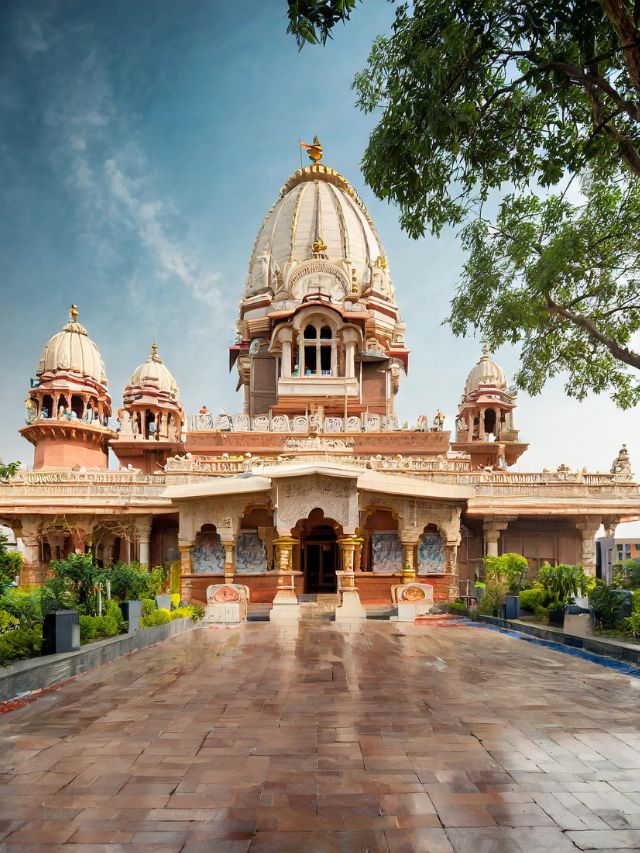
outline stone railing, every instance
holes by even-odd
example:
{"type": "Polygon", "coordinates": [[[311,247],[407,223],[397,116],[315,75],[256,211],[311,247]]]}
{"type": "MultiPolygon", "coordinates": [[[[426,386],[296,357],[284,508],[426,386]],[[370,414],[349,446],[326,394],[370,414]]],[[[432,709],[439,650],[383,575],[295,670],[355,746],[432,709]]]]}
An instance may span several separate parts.
{"type": "MultiPolygon", "coordinates": [[[[263,432],[305,434],[310,432],[334,434],[338,433],[387,432],[399,431],[401,427],[397,415],[386,416],[377,414],[369,414],[358,416],[340,417],[313,415],[306,416],[302,415],[290,417],[286,415],[264,415],[251,416],[244,414],[227,415],[223,414],[216,416],[208,412],[204,412],[197,415],[189,415],[187,422],[189,431],[248,432],[263,432]]],[[[421,416],[417,425],[411,428],[411,431],[442,431],[444,424],[444,418],[434,418],[433,425],[429,428],[426,417],[421,416]]]]}
{"type": "Polygon", "coordinates": [[[0,498],[34,497],[93,497],[99,499],[105,497],[121,497],[125,499],[133,497],[157,499],[166,487],[165,475],[145,475],[136,470],[126,471],[86,472],[64,471],[37,472],[21,471],[9,480],[0,483],[0,498]]]}

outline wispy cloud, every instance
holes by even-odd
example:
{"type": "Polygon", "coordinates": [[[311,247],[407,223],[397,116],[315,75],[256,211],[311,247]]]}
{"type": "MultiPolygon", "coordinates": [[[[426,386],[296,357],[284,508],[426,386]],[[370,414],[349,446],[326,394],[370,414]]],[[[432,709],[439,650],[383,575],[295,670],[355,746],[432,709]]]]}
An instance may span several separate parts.
{"type": "Polygon", "coordinates": [[[109,74],[109,66],[86,25],[75,24],[74,29],[65,29],[54,20],[54,6],[42,8],[39,13],[18,14],[14,23],[13,43],[26,61],[37,65],[46,104],[42,116],[50,138],[49,153],[78,209],[82,236],[94,245],[102,262],[119,258],[121,241],[133,239],[145,252],[132,254],[132,277],[141,279],[143,271],[134,265],[144,266],[147,279],[149,263],[155,276],[163,282],[181,284],[197,302],[219,309],[221,275],[211,268],[211,261],[190,242],[183,223],[188,219],[177,210],[173,199],[166,197],[155,185],[133,118],[129,116],[115,97],[109,74]],[[59,61],[63,52],[67,61],[59,61]]]}
{"type": "Polygon", "coordinates": [[[140,181],[130,179],[114,159],[110,159],[105,162],[105,174],[108,186],[113,197],[118,201],[123,212],[141,242],[149,251],[155,260],[159,274],[165,279],[175,277],[192,293],[195,298],[213,307],[219,307],[220,295],[219,287],[220,275],[214,272],[199,270],[198,261],[186,247],[168,236],[163,219],[165,207],[162,202],[145,196],[140,190],[140,181]]]}

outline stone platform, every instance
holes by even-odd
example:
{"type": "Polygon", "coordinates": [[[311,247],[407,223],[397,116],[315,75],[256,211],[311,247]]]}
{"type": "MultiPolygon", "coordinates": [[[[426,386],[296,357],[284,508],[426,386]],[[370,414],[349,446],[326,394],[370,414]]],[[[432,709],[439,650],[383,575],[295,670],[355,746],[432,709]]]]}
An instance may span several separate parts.
{"type": "Polygon", "coordinates": [[[27,706],[0,717],[0,846],[2,850],[91,851],[298,851],[477,853],[564,853],[581,850],[640,850],[640,680],[541,646],[469,624],[429,627],[372,620],[349,625],[309,618],[292,627],[252,622],[239,632],[201,628],[85,674],[27,706]]]}

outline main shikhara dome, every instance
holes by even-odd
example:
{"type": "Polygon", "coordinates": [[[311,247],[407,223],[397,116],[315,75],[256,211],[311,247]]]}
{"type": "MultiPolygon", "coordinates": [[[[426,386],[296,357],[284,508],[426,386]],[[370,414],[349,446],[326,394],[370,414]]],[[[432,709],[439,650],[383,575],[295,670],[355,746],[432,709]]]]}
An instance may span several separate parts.
{"type": "Polygon", "coordinates": [[[315,163],[293,173],[281,189],[279,196],[263,220],[252,251],[244,292],[245,299],[264,292],[299,298],[301,287],[296,288],[290,280],[299,266],[312,259],[324,259],[336,265],[338,283],[329,281],[327,275],[317,278],[318,290],[327,290],[336,301],[343,298],[357,286],[361,293],[377,281],[383,296],[393,302],[393,291],[382,244],[370,215],[354,189],[340,173],[322,163],[315,163]]]}

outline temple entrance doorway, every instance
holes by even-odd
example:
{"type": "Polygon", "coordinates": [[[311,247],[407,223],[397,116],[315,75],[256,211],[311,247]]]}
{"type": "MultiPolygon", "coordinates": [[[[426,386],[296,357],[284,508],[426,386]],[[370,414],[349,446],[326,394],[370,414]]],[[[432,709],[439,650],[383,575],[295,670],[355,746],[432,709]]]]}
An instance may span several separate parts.
{"type": "Polygon", "coordinates": [[[337,592],[338,547],[337,543],[338,535],[341,531],[339,525],[331,519],[325,519],[322,510],[315,509],[310,514],[308,519],[299,523],[298,528],[300,535],[301,570],[304,574],[304,593],[314,595],[333,594],[337,592]]]}

